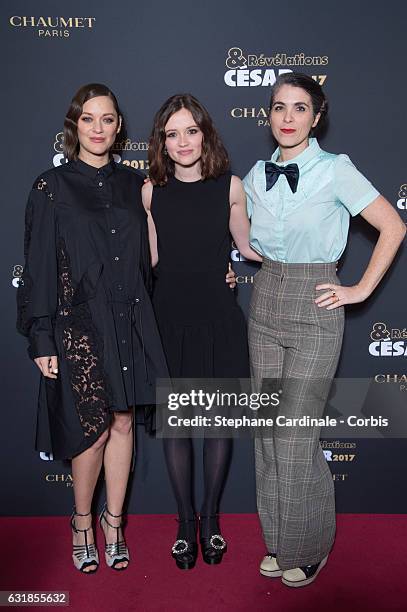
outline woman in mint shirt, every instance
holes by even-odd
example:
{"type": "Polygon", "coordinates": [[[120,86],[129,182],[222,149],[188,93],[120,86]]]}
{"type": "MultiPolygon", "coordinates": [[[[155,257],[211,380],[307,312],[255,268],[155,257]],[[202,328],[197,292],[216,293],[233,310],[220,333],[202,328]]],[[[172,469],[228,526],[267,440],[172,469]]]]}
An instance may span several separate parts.
{"type": "MultiPolygon", "coordinates": [[[[272,379],[282,391],[278,414],[292,418],[307,416],[321,418],[340,354],[344,320],[344,305],[364,301],[376,287],[390,265],[405,235],[405,226],[391,205],[354,166],[348,156],[328,153],[320,148],[316,139],[309,137],[327,116],[327,102],[321,87],[309,76],[289,72],[279,77],[272,89],[270,107],[270,126],[278,145],[270,161],[258,161],[244,179],[251,222],[250,244],[263,258],[262,268],[255,276],[249,319],[249,343],[254,386],[259,390],[266,379],[272,379]],[[342,287],[336,274],[336,265],[346,246],[350,216],[361,215],[379,231],[379,237],[369,263],[360,281],[351,287],[342,287]]],[[[272,577],[281,576],[284,584],[295,587],[311,583],[325,564],[335,536],[335,509],[332,477],[319,444],[320,427],[276,427],[255,440],[257,503],[268,553],[261,562],[260,573],[272,577]]]]}

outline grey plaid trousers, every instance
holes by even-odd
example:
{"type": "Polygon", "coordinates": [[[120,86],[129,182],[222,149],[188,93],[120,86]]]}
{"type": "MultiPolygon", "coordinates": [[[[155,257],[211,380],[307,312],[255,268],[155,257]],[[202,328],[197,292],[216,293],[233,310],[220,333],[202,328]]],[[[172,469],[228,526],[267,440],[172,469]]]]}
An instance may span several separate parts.
{"type": "MultiPolygon", "coordinates": [[[[328,311],[315,305],[314,300],[321,291],[316,292],[315,285],[325,283],[339,284],[335,264],[292,264],[276,262],[264,259],[261,270],[255,276],[249,316],[249,341],[253,386],[254,390],[264,389],[264,379],[273,379],[282,391],[276,414],[294,418],[304,416],[321,417],[337,366],[342,342],[344,319],[343,307],[328,311]]],[[[317,563],[328,554],[335,538],[335,512],[334,487],[330,471],[319,443],[320,427],[273,427],[255,439],[257,507],[268,552],[276,554],[279,566],[283,570],[317,563]]]]}

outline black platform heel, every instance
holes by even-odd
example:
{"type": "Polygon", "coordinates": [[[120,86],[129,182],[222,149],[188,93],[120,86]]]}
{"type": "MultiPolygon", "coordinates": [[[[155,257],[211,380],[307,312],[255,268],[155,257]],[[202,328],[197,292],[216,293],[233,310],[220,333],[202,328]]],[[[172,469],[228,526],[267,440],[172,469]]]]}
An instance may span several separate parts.
{"type": "MultiPolygon", "coordinates": [[[[197,542],[180,538],[176,540],[172,548],[172,556],[175,560],[176,564],[179,569],[186,570],[193,569],[196,562],[198,551],[197,542]]],[[[191,519],[176,519],[179,525],[185,524],[193,522],[195,527],[194,531],[196,535],[197,523],[197,518],[191,519]]]]}
{"type": "MultiPolygon", "coordinates": [[[[212,565],[221,563],[224,554],[227,550],[227,544],[220,532],[218,521],[218,515],[205,516],[201,515],[200,518],[200,541],[202,556],[205,563],[212,565]],[[203,521],[208,521],[208,523],[215,518],[217,527],[216,532],[208,537],[202,537],[203,529],[203,521]]],[[[210,529],[205,530],[206,534],[210,529]]]]}

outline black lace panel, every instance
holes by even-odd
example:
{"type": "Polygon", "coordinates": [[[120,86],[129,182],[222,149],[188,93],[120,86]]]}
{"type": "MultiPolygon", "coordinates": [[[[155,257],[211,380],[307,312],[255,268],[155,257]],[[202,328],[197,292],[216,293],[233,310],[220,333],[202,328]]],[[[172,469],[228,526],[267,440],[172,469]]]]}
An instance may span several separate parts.
{"type": "Polygon", "coordinates": [[[73,283],[69,258],[64,241],[59,238],[58,245],[58,321],[60,326],[62,318],[62,340],[66,358],[69,367],[71,383],[78,413],[85,437],[92,436],[104,430],[109,419],[109,408],[110,400],[103,365],[103,343],[93,323],[89,306],[87,302],[72,306],[72,302],[76,287],[73,283]]]}
{"type": "Polygon", "coordinates": [[[17,331],[27,337],[33,321],[28,319],[27,314],[27,308],[29,304],[32,290],[32,280],[27,268],[24,269],[18,283],[17,296],[17,331]]]}

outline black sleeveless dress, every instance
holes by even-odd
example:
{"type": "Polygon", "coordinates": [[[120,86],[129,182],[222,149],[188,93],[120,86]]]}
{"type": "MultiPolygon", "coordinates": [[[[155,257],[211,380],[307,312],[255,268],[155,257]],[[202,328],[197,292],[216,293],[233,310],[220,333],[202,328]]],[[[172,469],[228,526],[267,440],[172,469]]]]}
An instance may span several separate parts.
{"type": "Polygon", "coordinates": [[[153,303],[170,374],[173,378],[249,378],[249,362],[245,319],[232,291],[225,281],[230,251],[229,217],[230,213],[229,195],[231,176],[225,174],[218,178],[192,182],[182,182],[172,176],[164,187],[154,186],[151,210],[157,233],[159,262],[155,270],[156,276],[153,298],[153,303]]]}

